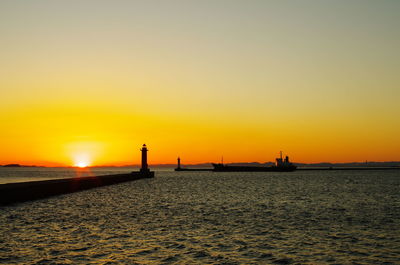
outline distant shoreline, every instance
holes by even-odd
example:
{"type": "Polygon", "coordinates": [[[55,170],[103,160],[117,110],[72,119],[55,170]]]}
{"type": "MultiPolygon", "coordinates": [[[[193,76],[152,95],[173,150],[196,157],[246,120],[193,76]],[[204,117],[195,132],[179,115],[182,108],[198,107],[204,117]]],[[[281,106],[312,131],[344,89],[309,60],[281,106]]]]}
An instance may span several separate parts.
{"type": "MultiPolygon", "coordinates": [[[[375,168],[373,167],[382,168],[382,167],[395,168],[400,167],[400,161],[394,161],[376,162],[373,161],[369,162],[362,162],[340,163],[320,162],[322,163],[292,163],[296,166],[302,168],[366,168],[375,168]]],[[[80,169],[80,168],[69,166],[48,166],[26,165],[14,163],[12,164],[0,165],[0,167],[7,168],[24,168],[28,167],[43,168],[75,168],[80,169]]],[[[274,165],[276,163],[270,162],[263,163],[255,162],[241,163],[225,163],[226,165],[239,166],[258,166],[262,167],[274,165]]],[[[192,168],[211,168],[213,163],[200,163],[198,164],[183,164],[182,166],[189,169],[192,168]]],[[[103,166],[92,166],[87,168],[139,168],[141,165],[125,165],[121,166],[109,165],[103,166]]],[[[164,168],[174,168],[178,165],[174,164],[150,164],[151,167],[164,168]]]]}

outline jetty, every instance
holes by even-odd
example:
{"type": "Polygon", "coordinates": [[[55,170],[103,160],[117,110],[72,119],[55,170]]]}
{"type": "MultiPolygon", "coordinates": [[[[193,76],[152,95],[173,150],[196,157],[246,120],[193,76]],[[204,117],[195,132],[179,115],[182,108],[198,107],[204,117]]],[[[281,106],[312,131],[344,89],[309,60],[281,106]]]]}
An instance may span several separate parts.
{"type": "Polygon", "coordinates": [[[349,171],[376,170],[400,170],[400,167],[395,166],[391,167],[374,167],[370,166],[372,167],[298,167],[297,170],[302,171],[324,171],[328,170],[335,171],[349,171]]]}
{"type": "Polygon", "coordinates": [[[154,178],[154,172],[149,169],[147,162],[147,154],[148,150],[145,143],[141,149],[142,155],[142,162],[140,171],[123,174],[96,176],[61,179],[15,183],[0,184],[0,205],[4,205],[21,202],[35,200],[57,195],[71,193],[84,190],[130,181],[146,178],[154,178]]]}
{"type": "Polygon", "coordinates": [[[271,166],[239,165],[224,164],[223,161],[220,163],[212,163],[213,168],[189,168],[181,166],[181,160],[179,156],[177,159],[177,167],[173,170],[178,171],[201,171],[224,172],[280,172],[303,171],[336,171],[334,170],[343,171],[372,170],[400,170],[400,166],[334,166],[318,166],[314,167],[300,166],[294,164],[289,161],[289,157],[287,155],[284,159],[280,151],[280,157],[276,159],[275,165],[271,166]]]}
{"type": "Polygon", "coordinates": [[[181,160],[179,156],[177,159],[177,168],[175,168],[175,171],[213,171],[213,169],[209,168],[185,168],[181,167],[181,160]]]}

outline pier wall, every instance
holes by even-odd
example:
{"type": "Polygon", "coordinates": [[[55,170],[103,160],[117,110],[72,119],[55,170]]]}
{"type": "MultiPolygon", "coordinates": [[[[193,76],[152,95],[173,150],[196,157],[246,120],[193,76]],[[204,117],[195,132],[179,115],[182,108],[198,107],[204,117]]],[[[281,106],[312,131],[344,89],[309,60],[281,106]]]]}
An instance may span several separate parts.
{"type": "Polygon", "coordinates": [[[129,174],[122,174],[98,176],[50,180],[3,184],[0,185],[0,205],[5,205],[13,203],[21,202],[39,199],[62,194],[70,193],[102,186],[105,186],[145,178],[154,177],[154,172],[149,172],[147,175],[140,172],[134,172],[129,174]]]}

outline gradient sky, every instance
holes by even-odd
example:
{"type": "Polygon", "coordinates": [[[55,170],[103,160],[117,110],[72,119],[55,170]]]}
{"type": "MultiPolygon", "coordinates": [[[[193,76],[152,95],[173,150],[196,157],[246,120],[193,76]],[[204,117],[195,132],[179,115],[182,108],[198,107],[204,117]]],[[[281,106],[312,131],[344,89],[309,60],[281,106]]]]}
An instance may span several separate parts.
{"type": "Polygon", "coordinates": [[[232,1],[148,1],[37,1],[1,0],[0,6],[0,164],[13,163],[48,165],[73,165],[83,160],[92,165],[119,165],[139,163],[139,149],[142,143],[148,143],[150,163],[174,163],[180,154],[183,163],[217,162],[223,155],[226,162],[273,161],[281,149],[297,162],[314,162],[387,161],[400,160],[400,1],[348,1],[232,1]]]}

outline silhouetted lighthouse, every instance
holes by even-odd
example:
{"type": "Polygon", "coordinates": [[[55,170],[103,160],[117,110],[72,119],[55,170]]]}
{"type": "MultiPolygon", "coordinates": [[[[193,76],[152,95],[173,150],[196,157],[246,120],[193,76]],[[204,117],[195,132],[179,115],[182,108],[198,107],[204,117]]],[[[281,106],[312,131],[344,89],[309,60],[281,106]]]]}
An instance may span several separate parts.
{"type": "Polygon", "coordinates": [[[143,172],[147,172],[149,171],[147,161],[147,154],[148,150],[146,146],[146,144],[143,144],[141,151],[142,152],[142,156],[141,167],[140,171],[143,172]]]}
{"type": "Polygon", "coordinates": [[[180,161],[180,157],[178,157],[177,160],[177,169],[181,169],[180,161]]]}

